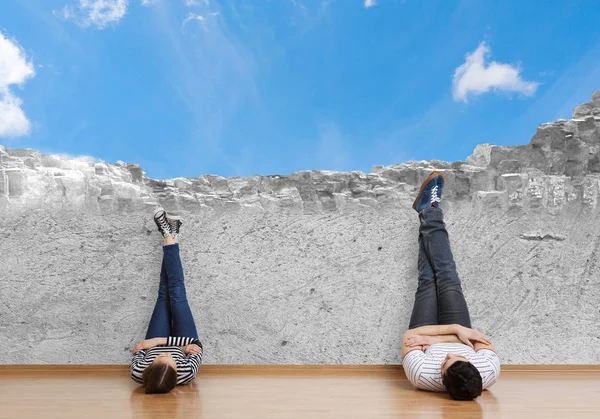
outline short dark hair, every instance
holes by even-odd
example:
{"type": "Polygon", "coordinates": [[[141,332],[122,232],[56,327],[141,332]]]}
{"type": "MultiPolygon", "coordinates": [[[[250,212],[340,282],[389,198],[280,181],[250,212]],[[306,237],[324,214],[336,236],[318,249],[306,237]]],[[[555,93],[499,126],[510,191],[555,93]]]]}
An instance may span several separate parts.
{"type": "Polygon", "coordinates": [[[170,365],[163,362],[154,362],[143,371],[142,376],[146,393],[167,393],[175,387],[177,383],[177,371],[170,365]]]}
{"type": "Polygon", "coordinates": [[[482,380],[481,375],[475,366],[469,362],[461,361],[455,361],[442,376],[442,381],[450,396],[455,400],[473,400],[482,394],[482,380]]]}

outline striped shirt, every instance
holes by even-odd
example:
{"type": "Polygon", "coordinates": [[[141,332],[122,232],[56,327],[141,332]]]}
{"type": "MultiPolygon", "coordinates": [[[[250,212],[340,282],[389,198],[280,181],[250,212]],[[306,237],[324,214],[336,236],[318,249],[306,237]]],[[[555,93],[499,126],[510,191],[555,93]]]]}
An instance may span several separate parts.
{"type": "Polygon", "coordinates": [[[446,391],[445,387],[442,382],[441,365],[445,359],[448,353],[459,355],[464,357],[477,368],[481,375],[484,390],[494,384],[499,377],[500,369],[500,362],[499,358],[495,352],[488,349],[481,349],[477,352],[468,346],[461,343],[442,343],[431,345],[425,352],[418,350],[413,350],[406,354],[402,362],[408,380],[417,388],[424,390],[439,392],[446,391]]]}
{"type": "Polygon", "coordinates": [[[143,350],[137,351],[134,355],[130,366],[131,378],[138,383],[143,384],[142,372],[156,359],[156,356],[170,352],[177,366],[177,385],[187,384],[196,377],[199,368],[202,361],[203,351],[203,347],[199,340],[193,338],[181,337],[168,337],[166,345],[156,346],[148,350],[143,350]],[[197,344],[201,349],[200,353],[196,354],[187,354],[179,347],[190,344],[197,344]]]}

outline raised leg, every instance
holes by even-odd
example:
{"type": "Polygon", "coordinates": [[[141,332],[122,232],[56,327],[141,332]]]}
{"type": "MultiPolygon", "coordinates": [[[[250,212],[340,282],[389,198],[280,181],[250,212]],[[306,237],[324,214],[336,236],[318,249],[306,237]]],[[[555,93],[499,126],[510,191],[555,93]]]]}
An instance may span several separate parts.
{"type": "Polygon", "coordinates": [[[172,335],[176,336],[198,338],[197,332],[193,316],[187,300],[186,291],[184,283],[184,276],[183,269],[179,253],[179,244],[176,243],[163,246],[165,268],[168,276],[168,290],[170,302],[172,325],[172,335]]]}
{"type": "Polygon", "coordinates": [[[429,260],[424,245],[422,235],[419,233],[418,278],[418,285],[413,306],[412,314],[409,325],[409,329],[427,325],[435,325],[438,321],[438,303],[434,272],[429,260]]]}
{"type": "Polygon", "coordinates": [[[471,327],[470,317],[466,301],[463,294],[461,284],[451,250],[448,233],[443,220],[443,211],[439,208],[432,207],[419,212],[420,223],[420,232],[423,238],[423,243],[436,278],[437,299],[438,307],[438,324],[459,324],[466,327],[471,327]]]}
{"type": "Polygon", "coordinates": [[[159,288],[157,300],[154,308],[146,335],[146,339],[149,339],[157,337],[167,337],[171,335],[171,311],[168,290],[168,279],[164,261],[163,259],[161,270],[159,288]]]}

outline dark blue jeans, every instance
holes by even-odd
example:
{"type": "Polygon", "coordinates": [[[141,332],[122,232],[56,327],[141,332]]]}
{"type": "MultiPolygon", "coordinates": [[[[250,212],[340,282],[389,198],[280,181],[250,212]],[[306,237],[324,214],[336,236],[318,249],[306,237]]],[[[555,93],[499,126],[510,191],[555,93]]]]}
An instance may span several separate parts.
{"type": "Polygon", "coordinates": [[[158,337],[169,337],[169,336],[198,338],[197,332],[193,316],[187,300],[184,279],[183,269],[179,253],[179,244],[175,244],[163,246],[163,258],[158,296],[146,335],[146,339],[158,337]]]}
{"type": "Polygon", "coordinates": [[[470,317],[466,301],[463,294],[461,284],[451,250],[448,233],[446,229],[441,208],[430,208],[419,212],[420,226],[419,231],[418,284],[409,329],[426,325],[449,324],[459,324],[466,327],[471,327],[470,317]]]}

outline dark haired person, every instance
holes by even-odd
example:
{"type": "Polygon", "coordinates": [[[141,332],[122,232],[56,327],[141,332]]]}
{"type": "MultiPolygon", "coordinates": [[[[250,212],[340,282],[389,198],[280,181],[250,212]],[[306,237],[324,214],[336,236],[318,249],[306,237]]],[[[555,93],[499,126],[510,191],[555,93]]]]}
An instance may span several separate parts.
{"type": "Polygon", "coordinates": [[[402,343],[402,361],[407,378],[417,388],[430,391],[447,391],[454,400],[472,400],[479,396],[482,391],[495,383],[500,373],[500,361],[489,339],[481,333],[471,328],[470,316],[453,258],[440,204],[444,185],[444,175],[439,172],[433,172],[424,182],[412,207],[419,213],[420,225],[419,231],[418,284],[409,329],[404,335],[402,343]]]}
{"type": "Polygon", "coordinates": [[[192,313],[187,300],[182,264],[179,253],[178,234],[182,223],[179,216],[167,213],[160,207],[155,213],[154,220],[163,237],[163,257],[158,296],[146,335],[146,339],[138,343],[132,352],[133,358],[130,369],[132,379],[144,385],[146,393],[167,393],[177,385],[186,384],[195,378],[202,361],[203,348],[198,336],[192,313]]]}

